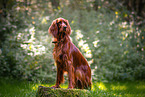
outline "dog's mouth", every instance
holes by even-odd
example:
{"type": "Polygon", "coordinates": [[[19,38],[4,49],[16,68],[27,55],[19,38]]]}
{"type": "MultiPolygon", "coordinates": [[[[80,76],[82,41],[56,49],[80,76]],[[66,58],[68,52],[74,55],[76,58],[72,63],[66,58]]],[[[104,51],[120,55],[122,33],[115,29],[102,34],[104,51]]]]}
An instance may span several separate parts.
{"type": "Polygon", "coordinates": [[[59,32],[60,33],[65,33],[66,32],[66,28],[62,28],[64,29],[60,29],[59,32]]]}
{"type": "Polygon", "coordinates": [[[58,45],[65,40],[63,38],[58,41],[58,39],[57,38],[53,38],[53,39],[52,43],[56,44],[57,42],[58,45]]]}
{"type": "Polygon", "coordinates": [[[53,37],[52,42],[53,43],[57,43],[57,38],[53,37]]]}
{"type": "Polygon", "coordinates": [[[66,28],[64,26],[63,30],[66,31],[66,28]]]}

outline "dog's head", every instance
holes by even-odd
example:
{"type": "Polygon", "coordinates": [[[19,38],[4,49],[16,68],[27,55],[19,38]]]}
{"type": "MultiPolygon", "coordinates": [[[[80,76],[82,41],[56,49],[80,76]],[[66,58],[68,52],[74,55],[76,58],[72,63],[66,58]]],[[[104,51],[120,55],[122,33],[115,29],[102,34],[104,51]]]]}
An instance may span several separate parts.
{"type": "Polygon", "coordinates": [[[68,22],[68,20],[61,18],[56,18],[58,19],[54,20],[49,28],[49,30],[48,30],[50,34],[52,34],[54,38],[58,38],[56,39],[62,38],[66,35],[70,35],[71,34],[71,30],[70,26],[68,22]]]}

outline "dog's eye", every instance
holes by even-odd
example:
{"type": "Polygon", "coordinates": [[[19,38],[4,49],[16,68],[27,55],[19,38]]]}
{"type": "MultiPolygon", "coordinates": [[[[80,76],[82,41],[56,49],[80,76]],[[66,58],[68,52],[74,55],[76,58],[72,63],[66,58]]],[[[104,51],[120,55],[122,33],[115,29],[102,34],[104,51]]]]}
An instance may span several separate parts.
{"type": "Polygon", "coordinates": [[[61,20],[60,22],[57,23],[61,24],[61,20]]]}
{"type": "Polygon", "coordinates": [[[67,23],[65,21],[64,23],[67,25],[67,23]]]}

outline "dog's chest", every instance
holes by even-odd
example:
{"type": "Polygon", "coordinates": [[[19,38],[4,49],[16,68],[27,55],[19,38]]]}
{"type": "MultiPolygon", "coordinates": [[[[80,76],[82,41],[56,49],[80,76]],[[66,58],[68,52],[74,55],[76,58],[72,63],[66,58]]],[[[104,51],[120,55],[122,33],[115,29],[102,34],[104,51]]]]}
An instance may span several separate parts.
{"type": "Polygon", "coordinates": [[[63,60],[63,56],[62,49],[59,48],[55,48],[53,51],[53,56],[55,60],[55,61],[62,62],[63,60]]]}

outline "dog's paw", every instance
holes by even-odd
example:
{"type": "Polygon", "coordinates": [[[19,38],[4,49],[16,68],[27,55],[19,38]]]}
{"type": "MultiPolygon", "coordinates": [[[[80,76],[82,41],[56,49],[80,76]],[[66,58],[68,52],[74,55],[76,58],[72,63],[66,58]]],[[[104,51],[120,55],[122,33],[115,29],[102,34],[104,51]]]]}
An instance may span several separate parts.
{"type": "Polygon", "coordinates": [[[57,85],[50,87],[54,89],[56,88],[60,88],[60,86],[55,86],[57,85]]]}

